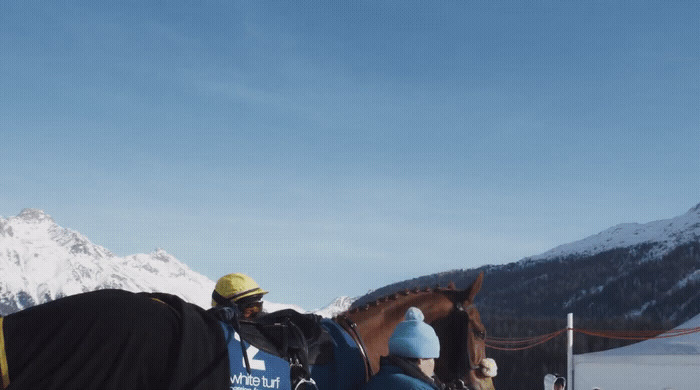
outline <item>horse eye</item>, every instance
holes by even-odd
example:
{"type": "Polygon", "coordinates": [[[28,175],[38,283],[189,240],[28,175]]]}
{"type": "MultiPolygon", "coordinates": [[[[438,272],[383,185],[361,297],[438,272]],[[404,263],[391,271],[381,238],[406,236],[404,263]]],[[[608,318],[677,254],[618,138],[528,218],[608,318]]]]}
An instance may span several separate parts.
{"type": "Polygon", "coordinates": [[[475,329],[473,332],[474,332],[475,336],[482,340],[486,338],[486,331],[484,330],[480,331],[475,329]]]}

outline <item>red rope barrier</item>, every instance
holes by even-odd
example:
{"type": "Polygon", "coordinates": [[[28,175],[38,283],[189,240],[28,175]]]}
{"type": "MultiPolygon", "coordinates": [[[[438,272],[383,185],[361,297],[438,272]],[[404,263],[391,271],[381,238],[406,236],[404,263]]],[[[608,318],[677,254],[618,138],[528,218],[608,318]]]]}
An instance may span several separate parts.
{"type": "Polygon", "coordinates": [[[609,330],[601,330],[597,331],[584,329],[575,329],[573,331],[592,336],[615,339],[632,340],[645,340],[655,338],[669,338],[700,332],[700,327],[695,327],[697,328],[675,329],[667,331],[652,330],[642,331],[609,330]]]}
{"type": "Polygon", "coordinates": [[[528,349],[544,343],[553,339],[562,333],[566,332],[566,328],[549,334],[515,340],[516,339],[508,340],[504,339],[486,338],[486,346],[492,349],[508,351],[515,351],[528,349]],[[505,345],[514,345],[509,347],[501,347],[494,345],[499,343],[505,345]],[[519,344],[523,346],[514,346],[519,344]]]}
{"type": "MultiPolygon", "coordinates": [[[[670,338],[700,332],[700,326],[693,328],[676,329],[668,330],[642,330],[638,331],[622,330],[593,330],[574,328],[572,330],[579,333],[585,334],[590,336],[626,340],[646,340],[656,338],[670,338]]],[[[516,351],[528,349],[547,342],[568,331],[570,329],[566,328],[547,334],[528,337],[507,338],[499,337],[486,337],[486,347],[497,350],[512,351],[516,351]]]]}

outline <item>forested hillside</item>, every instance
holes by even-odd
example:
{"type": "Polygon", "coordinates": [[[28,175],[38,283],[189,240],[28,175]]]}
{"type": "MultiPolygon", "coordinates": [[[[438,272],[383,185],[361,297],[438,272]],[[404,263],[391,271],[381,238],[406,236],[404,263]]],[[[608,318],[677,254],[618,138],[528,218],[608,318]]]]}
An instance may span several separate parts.
{"type": "MultiPolygon", "coordinates": [[[[626,248],[616,248],[589,256],[571,256],[540,260],[527,260],[501,266],[488,266],[477,269],[453,271],[417,278],[385,287],[357,300],[354,307],[391,292],[418,286],[447,285],[451,280],[460,288],[466,288],[473,282],[479,272],[485,271],[484,284],[475,301],[487,330],[488,336],[509,338],[538,336],[565,329],[567,313],[574,313],[575,328],[602,330],[668,330],[700,313],[700,241],[692,241],[680,245],[660,257],[653,257],[658,248],[654,243],[648,243],[626,248]]],[[[494,380],[497,389],[541,389],[543,376],[548,373],[566,374],[565,334],[541,344],[518,352],[487,348],[487,355],[498,362],[498,375],[494,380]]],[[[575,334],[574,354],[585,353],[623,346],[635,342],[575,334]]]]}

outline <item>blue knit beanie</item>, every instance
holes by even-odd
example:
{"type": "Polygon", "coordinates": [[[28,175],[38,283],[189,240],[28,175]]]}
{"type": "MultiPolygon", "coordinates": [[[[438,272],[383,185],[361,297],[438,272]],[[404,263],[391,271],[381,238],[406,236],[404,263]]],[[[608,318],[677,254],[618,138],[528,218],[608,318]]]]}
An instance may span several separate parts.
{"type": "Polygon", "coordinates": [[[412,307],[407,310],[405,316],[405,320],[399,323],[395,329],[389,340],[389,353],[392,355],[411,358],[438,358],[440,350],[439,340],[433,328],[428,324],[424,322],[424,316],[420,309],[412,307]]]}

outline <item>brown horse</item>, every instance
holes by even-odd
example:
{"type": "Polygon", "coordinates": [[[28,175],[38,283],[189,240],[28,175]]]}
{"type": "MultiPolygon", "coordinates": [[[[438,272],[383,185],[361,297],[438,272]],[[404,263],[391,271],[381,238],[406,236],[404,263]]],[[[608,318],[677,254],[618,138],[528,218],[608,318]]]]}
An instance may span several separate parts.
{"type": "Polygon", "coordinates": [[[364,344],[371,374],[378,372],[380,356],[388,355],[388,340],[396,325],[403,320],[406,310],[411,307],[417,307],[424,313],[425,321],[433,326],[440,340],[441,347],[440,358],[436,360],[435,374],[442,383],[461,383],[475,390],[494,390],[492,379],[482,372],[482,363],[485,358],[485,329],[477,309],[473,304],[473,299],[482,286],[483,276],[482,271],[470,287],[464,290],[456,290],[454,284],[444,288],[405,290],[377,300],[364,306],[352,309],[335,317],[334,320],[340,324],[352,335],[358,336],[358,344],[364,344]]]}

